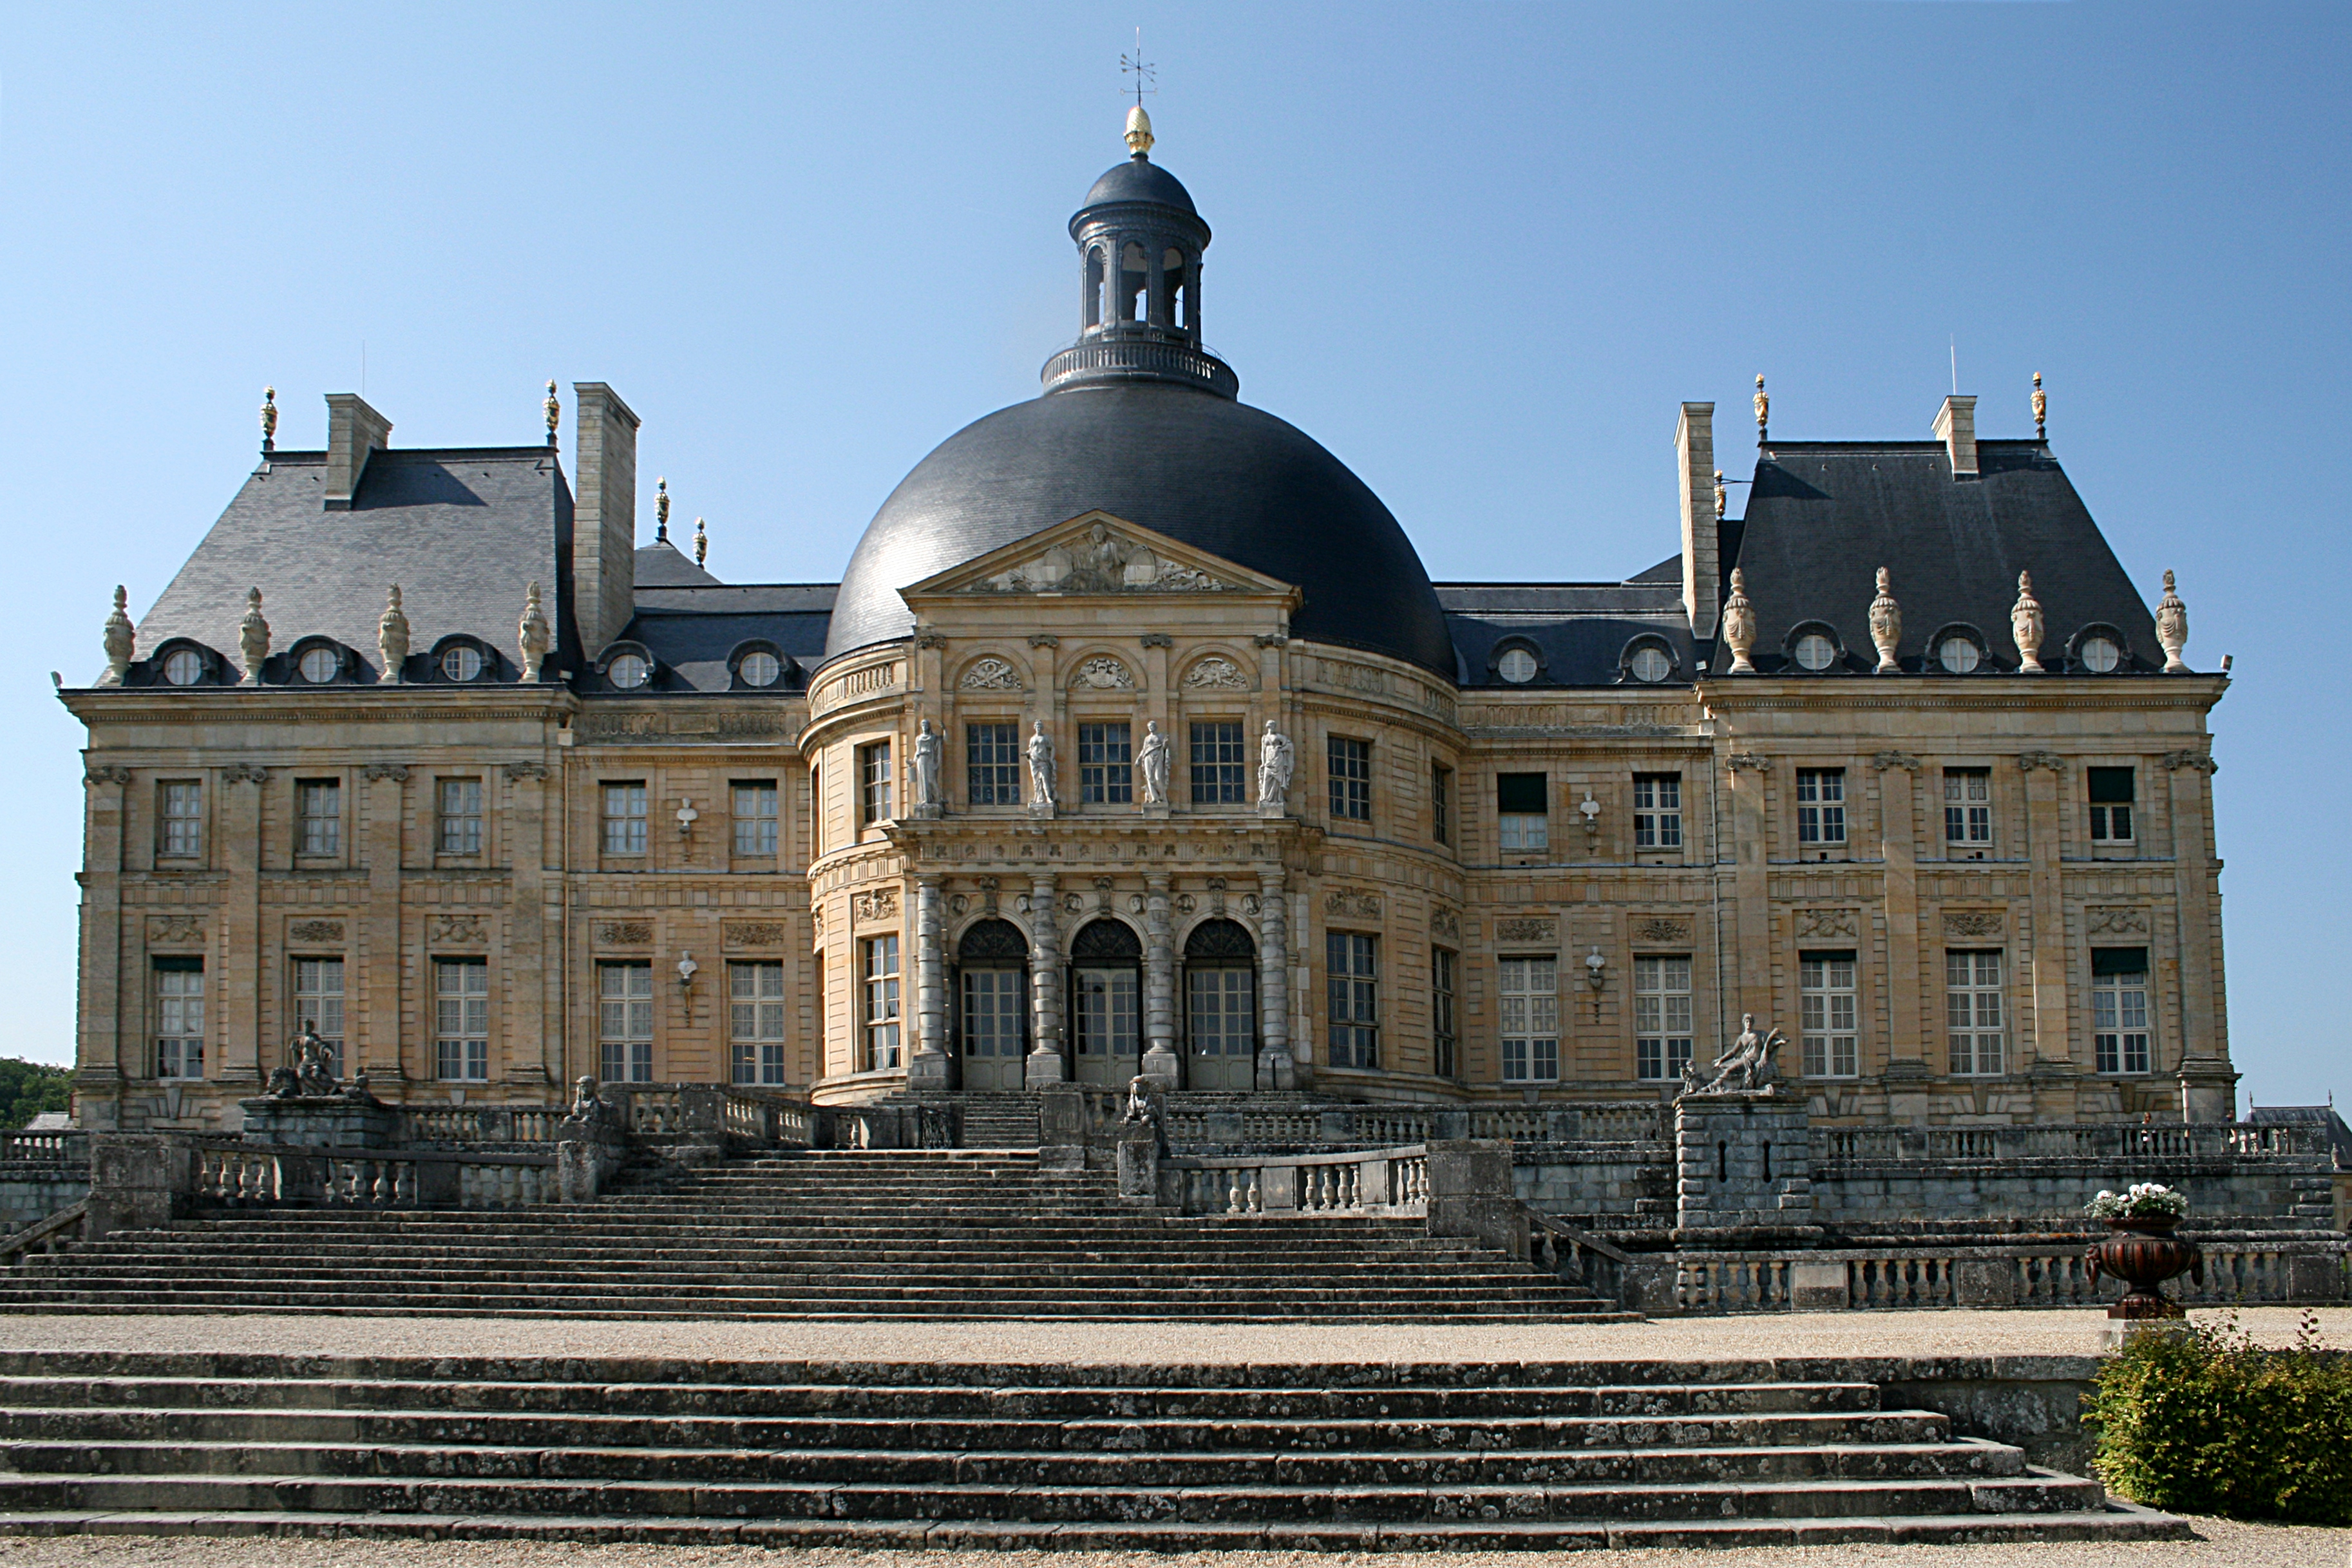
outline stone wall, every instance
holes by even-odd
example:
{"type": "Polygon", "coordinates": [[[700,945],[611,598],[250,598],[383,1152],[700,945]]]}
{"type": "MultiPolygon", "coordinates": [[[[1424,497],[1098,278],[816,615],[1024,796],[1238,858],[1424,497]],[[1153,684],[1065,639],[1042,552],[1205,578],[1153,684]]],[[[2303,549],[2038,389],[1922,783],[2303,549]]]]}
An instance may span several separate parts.
{"type": "Polygon", "coordinates": [[[47,1161],[0,1160],[0,1232],[14,1232],[86,1198],[90,1186],[88,1163],[47,1161]]]}

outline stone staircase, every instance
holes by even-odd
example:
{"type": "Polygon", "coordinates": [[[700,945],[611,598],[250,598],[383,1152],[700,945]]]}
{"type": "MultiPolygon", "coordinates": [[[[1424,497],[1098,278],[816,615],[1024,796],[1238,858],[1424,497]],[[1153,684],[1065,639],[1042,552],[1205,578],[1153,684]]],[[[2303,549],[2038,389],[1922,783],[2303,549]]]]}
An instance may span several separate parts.
{"type": "Polygon", "coordinates": [[[1885,1407],[1869,1382],[1775,1382],[1771,1364],[1118,1366],[285,1357],[237,1354],[0,1352],[0,1534],[136,1533],[590,1541],[892,1548],[977,1546],[1109,1550],[1442,1550],[2186,1538],[2185,1521],[2105,1500],[2097,1483],[2029,1467],[2018,1448],[1954,1435],[1942,1415],[1885,1407]]]}
{"type": "Polygon", "coordinates": [[[1039,1101],[1036,1093],[1020,1091],[963,1091],[946,1097],[961,1109],[961,1148],[979,1150],[1034,1150],[1040,1144],[1039,1101]]]}
{"type": "Polygon", "coordinates": [[[1429,1239],[1420,1219],[1340,1216],[1180,1218],[1120,1206],[1109,1174],[1041,1170],[1034,1153],[929,1151],[793,1152],[724,1162],[618,1191],[592,1206],[546,1206],[491,1211],[258,1208],[216,1212],[162,1230],[121,1232],[29,1263],[0,1283],[0,1312],[312,1312],[611,1317],[1006,1318],[1367,1322],[1601,1321],[1628,1317],[1591,1294],[1474,1241],[1429,1239]]]}

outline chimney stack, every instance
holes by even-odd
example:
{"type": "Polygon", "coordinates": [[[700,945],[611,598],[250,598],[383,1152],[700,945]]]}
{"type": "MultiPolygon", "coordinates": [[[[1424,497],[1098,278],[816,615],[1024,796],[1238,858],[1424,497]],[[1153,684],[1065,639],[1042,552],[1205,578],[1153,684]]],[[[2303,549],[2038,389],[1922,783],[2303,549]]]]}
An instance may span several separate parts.
{"type": "Polygon", "coordinates": [[[574,506],[572,609],[584,658],[593,659],[625,629],[634,613],[635,481],[638,418],[604,382],[574,383],[578,486],[574,506]]]}
{"type": "Polygon", "coordinates": [[[1946,444],[1954,478],[1976,478],[1979,473],[1974,410],[1977,400],[1973,395],[1952,394],[1946,398],[1934,422],[1933,434],[1946,444]]]}
{"type": "Polygon", "coordinates": [[[331,421],[323,500],[325,510],[348,511],[372,454],[388,447],[391,423],[356,394],[326,394],[331,421]]]}
{"type": "Polygon", "coordinates": [[[1682,537],[1683,598],[1694,638],[1713,637],[1720,606],[1720,528],[1714,507],[1713,402],[1684,402],[1682,406],[1676,438],[1682,537]]]}

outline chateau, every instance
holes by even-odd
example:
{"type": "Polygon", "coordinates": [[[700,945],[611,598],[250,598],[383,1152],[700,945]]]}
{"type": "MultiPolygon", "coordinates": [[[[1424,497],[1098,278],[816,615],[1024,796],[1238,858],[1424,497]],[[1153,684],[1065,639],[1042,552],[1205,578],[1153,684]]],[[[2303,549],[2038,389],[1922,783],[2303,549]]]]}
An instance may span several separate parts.
{"type": "Polygon", "coordinates": [[[392,445],[392,423],[357,396],[331,394],[325,450],[278,450],[271,402],[258,464],[142,621],[118,601],[100,669],[60,696],[89,729],[76,1115],[89,1129],[231,1130],[306,1024],[381,1099],[408,1105],[551,1102],[570,1080],[772,1086],[826,1103],[1148,1076],[1188,1091],[1438,1103],[1669,1101],[1753,1019],[1787,1033],[1778,1069],[1815,1120],[1835,1127],[2229,1120],[2232,1112],[2207,717],[2228,683],[2186,665],[2187,615],[2169,583],[2152,614],[2045,441],[2042,392],[2017,395],[2013,436],[1979,437],[1975,398],[1946,397],[1926,440],[1792,441],[1775,433],[1759,377],[1752,473],[1727,483],[1749,410],[1717,429],[1712,402],[1659,411],[1659,565],[1622,582],[1431,582],[1401,523],[1332,453],[1240,397],[1236,371],[1202,348],[1204,222],[1134,114],[1129,147],[1069,221],[1081,279],[1079,336],[1044,364],[1042,393],[949,436],[883,502],[838,584],[727,584],[670,541],[666,494],[640,546],[636,413],[602,382],[549,392],[543,444],[426,450],[392,445]]]}

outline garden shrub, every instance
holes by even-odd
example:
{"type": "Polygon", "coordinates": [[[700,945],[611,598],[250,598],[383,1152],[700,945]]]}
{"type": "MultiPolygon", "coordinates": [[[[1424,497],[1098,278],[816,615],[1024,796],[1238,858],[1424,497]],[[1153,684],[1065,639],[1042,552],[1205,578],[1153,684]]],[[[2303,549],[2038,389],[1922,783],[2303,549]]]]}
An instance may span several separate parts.
{"type": "Polygon", "coordinates": [[[2214,1323],[2136,1336],[2101,1368],[2084,1412],[2096,1434],[2096,1469],[2107,1486],[2137,1502],[2172,1511],[2318,1525],[2352,1525],[2352,1358],[2320,1343],[2316,1316],[2307,1313],[2292,1347],[2266,1350],[2239,1329],[2233,1313],[2214,1323]]]}

